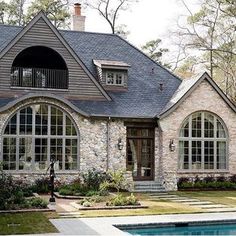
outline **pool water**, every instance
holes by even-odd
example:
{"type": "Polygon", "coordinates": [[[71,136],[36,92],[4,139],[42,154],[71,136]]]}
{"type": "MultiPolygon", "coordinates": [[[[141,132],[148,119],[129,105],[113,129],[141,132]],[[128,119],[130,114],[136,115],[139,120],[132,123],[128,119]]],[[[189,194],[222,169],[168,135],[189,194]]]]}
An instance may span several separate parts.
{"type": "Polygon", "coordinates": [[[211,225],[191,226],[182,226],[174,227],[176,226],[170,227],[158,227],[152,228],[154,227],[146,228],[148,227],[143,228],[133,229],[124,230],[124,231],[129,233],[129,234],[138,236],[139,235],[236,235],[236,224],[224,224],[220,223],[216,225],[211,225]]]}

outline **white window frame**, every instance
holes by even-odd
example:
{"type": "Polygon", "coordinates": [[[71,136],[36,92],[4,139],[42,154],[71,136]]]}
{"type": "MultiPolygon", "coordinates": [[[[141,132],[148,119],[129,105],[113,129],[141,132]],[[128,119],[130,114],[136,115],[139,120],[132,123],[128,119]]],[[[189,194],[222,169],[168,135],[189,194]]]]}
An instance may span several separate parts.
{"type": "MultiPolygon", "coordinates": [[[[199,111],[192,114],[186,118],[184,122],[183,122],[179,131],[179,143],[178,164],[178,170],[182,172],[215,172],[228,171],[228,132],[226,127],[224,123],[219,117],[214,114],[210,112],[200,111],[199,111]],[[206,141],[210,141],[213,142],[213,146],[214,150],[213,152],[214,158],[213,162],[214,168],[210,169],[207,169],[204,167],[205,165],[204,151],[205,145],[204,145],[206,141]],[[200,141],[201,143],[201,163],[199,163],[201,167],[202,168],[197,169],[193,168],[192,161],[192,145],[193,141],[200,141]],[[209,114],[213,116],[214,118],[214,131],[213,129],[214,134],[213,137],[204,137],[205,124],[204,122],[205,114],[209,114]],[[217,168],[217,142],[224,142],[225,144],[225,168],[217,168]],[[201,115],[201,137],[192,137],[192,125],[193,115],[197,114],[198,113],[202,114],[201,115]],[[184,155],[182,152],[181,154],[180,143],[187,140],[188,144],[188,168],[185,169],[180,167],[184,167],[183,159],[181,162],[181,155],[184,155]],[[221,124],[225,133],[225,137],[217,137],[217,120],[221,124]],[[181,136],[181,132],[184,127],[187,123],[189,124],[188,131],[188,137],[181,136]]],[[[184,156],[183,157],[184,160],[184,156]]]]}
{"type": "Polygon", "coordinates": [[[78,171],[79,167],[79,131],[76,125],[71,117],[63,110],[56,106],[44,103],[38,103],[36,104],[28,105],[23,107],[13,114],[10,118],[6,123],[3,129],[2,138],[2,153],[0,157],[0,162],[3,162],[3,142],[4,138],[14,138],[16,141],[16,170],[6,170],[4,171],[16,173],[29,172],[41,172],[45,173],[45,169],[35,170],[35,139],[47,139],[47,161],[46,163],[49,167],[51,152],[50,154],[51,144],[51,139],[62,139],[62,169],[55,170],[58,172],[69,172],[78,171]],[[19,140],[22,138],[32,138],[32,144],[31,148],[32,154],[32,168],[29,170],[22,169],[21,171],[19,168],[19,140]],[[44,105],[48,106],[47,122],[48,128],[47,134],[41,134],[37,135],[35,131],[36,131],[36,121],[35,123],[36,112],[35,107],[38,105],[44,105]],[[32,134],[20,134],[19,130],[20,124],[20,111],[28,107],[32,107],[32,134]],[[66,140],[77,140],[76,168],[72,169],[65,169],[66,157],[66,140]],[[63,120],[63,130],[61,135],[55,134],[57,135],[51,135],[51,108],[55,108],[62,112],[63,120]],[[5,130],[11,119],[16,114],[17,118],[16,134],[5,134],[5,130]],[[66,135],[66,118],[70,118],[69,119],[74,127],[77,135],[70,134],[72,135],[66,135]]]}
{"type": "Polygon", "coordinates": [[[117,86],[123,86],[124,84],[125,77],[125,73],[124,72],[114,71],[106,71],[106,85],[117,86]],[[108,74],[111,73],[114,75],[113,82],[114,83],[108,83],[109,77],[108,79],[108,74]],[[116,77],[121,75],[122,76],[121,80],[122,80],[121,84],[119,84],[117,83],[117,79],[116,77]]]}

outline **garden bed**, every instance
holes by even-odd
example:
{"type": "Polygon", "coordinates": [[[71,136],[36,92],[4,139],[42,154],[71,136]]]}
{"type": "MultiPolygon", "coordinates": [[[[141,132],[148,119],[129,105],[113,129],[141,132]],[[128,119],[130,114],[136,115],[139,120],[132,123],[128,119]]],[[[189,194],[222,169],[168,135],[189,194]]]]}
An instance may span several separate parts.
{"type": "Polygon", "coordinates": [[[33,212],[55,212],[55,209],[43,208],[45,209],[36,208],[32,208],[30,209],[25,209],[9,210],[0,210],[0,214],[3,213],[18,213],[33,212]]]}
{"type": "Polygon", "coordinates": [[[85,207],[80,205],[80,204],[74,202],[69,204],[71,205],[75,208],[79,210],[111,210],[128,209],[144,209],[149,207],[147,206],[139,205],[135,205],[119,206],[99,206],[85,207]]]}

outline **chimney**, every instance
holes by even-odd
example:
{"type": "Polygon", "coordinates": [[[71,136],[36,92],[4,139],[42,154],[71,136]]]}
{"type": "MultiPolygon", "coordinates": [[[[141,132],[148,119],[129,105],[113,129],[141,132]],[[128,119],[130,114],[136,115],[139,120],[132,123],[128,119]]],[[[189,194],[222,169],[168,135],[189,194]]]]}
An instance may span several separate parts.
{"type": "Polygon", "coordinates": [[[84,31],[85,29],[85,19],[86,17],[81,15],[81,4],[79,3],[75,3],[74,6],[74,13],[72,17],[72,29],[76,31],[84,31]]]}

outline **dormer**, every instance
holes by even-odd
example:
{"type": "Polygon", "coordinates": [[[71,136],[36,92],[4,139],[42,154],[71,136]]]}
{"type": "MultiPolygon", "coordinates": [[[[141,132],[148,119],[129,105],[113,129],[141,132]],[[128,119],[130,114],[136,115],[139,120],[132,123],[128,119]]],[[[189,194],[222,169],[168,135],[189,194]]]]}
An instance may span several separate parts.
{"type": "Polygon", "coordinates": [[[100,82],[105,89],[105,90],[116,91],[123,91],[127,90],[128,86],[128,70],[130,66],[130,65],[122,61],[104,60],[93,60],[93,62],[96,66],[97,67],[98,77],[100,82]]]}

